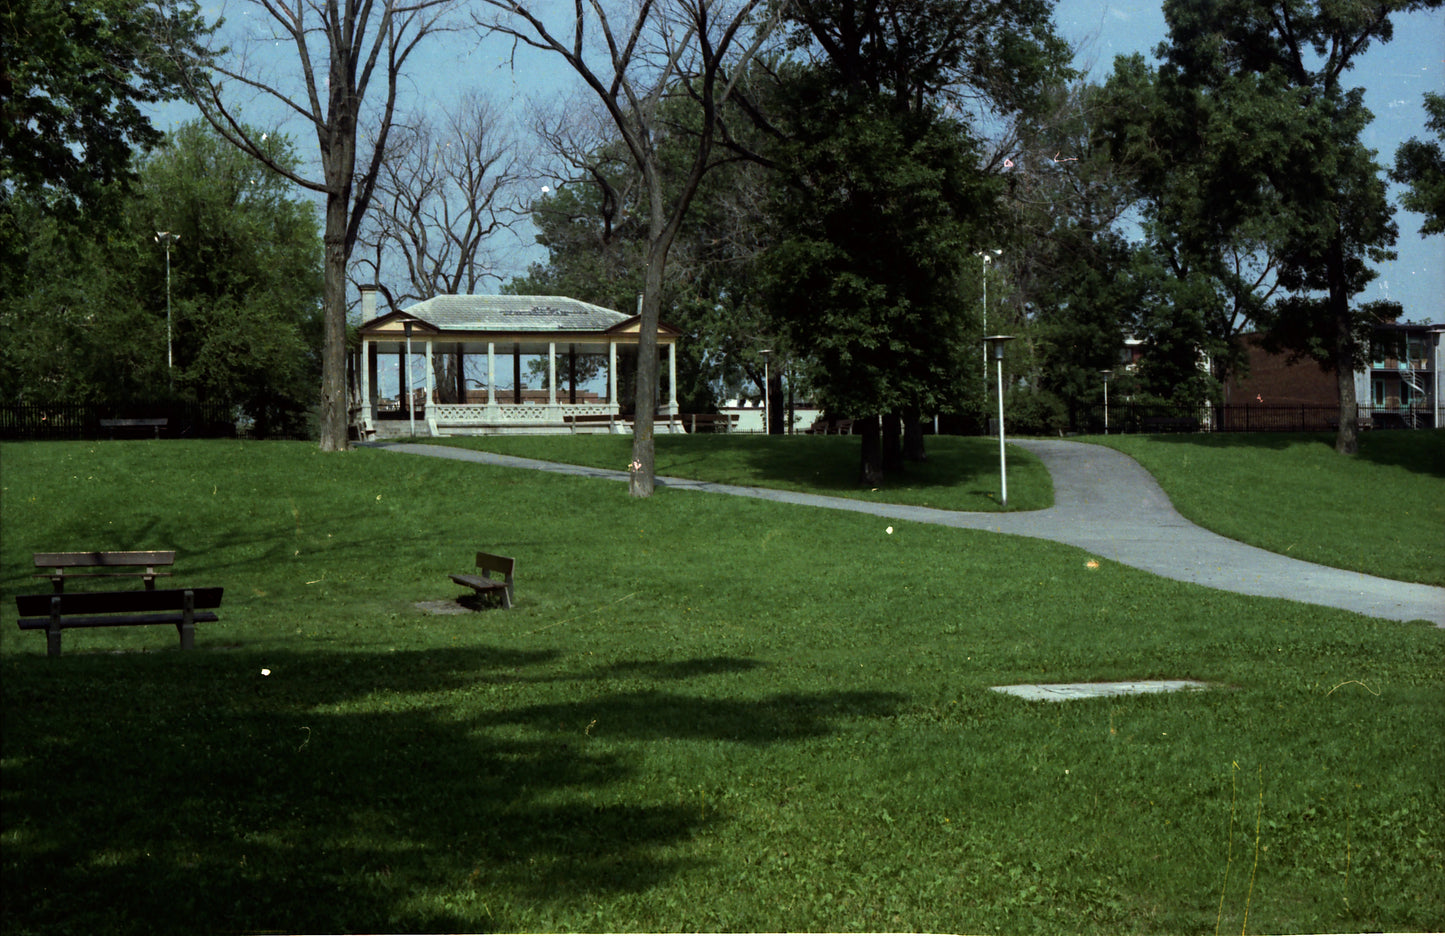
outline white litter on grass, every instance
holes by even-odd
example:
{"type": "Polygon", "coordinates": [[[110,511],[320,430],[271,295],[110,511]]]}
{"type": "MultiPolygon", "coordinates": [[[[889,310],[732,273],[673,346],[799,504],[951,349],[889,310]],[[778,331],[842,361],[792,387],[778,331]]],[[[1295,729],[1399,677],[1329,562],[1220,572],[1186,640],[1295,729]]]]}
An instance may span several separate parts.
{"type": "Polygon", "coordinates": [[[1025,684],[991,687],[994,691],[1012,695],[1032,701],[1066,701],[1076,699],[1138,694],[1201,690],[1207,688],[1207,683],[1191,680],[1144,680],[1128,682],[1070,683],[1056,684],[1025,684]]]}
{"type": "Polygon", "coordinates": [[[889,526],[888,525],[885,532],[890,535],[893,533],[893,527],[889,526]]]}
{"type": "Polygon", "coordinates": [[[261,671],[261,676],[269,676],[271,673],[270,669],[264,667],[261,671]]]}

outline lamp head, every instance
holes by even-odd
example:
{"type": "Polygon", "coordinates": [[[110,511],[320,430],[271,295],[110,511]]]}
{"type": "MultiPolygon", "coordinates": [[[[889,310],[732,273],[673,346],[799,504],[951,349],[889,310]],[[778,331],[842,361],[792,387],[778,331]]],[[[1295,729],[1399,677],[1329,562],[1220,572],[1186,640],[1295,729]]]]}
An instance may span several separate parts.
{"type": "Polygon", "coordinates": [[[988,344],[991,355],[995,360],[1000,361],[1003,359],[1003,351],[1005,343],[1009,341],[1014,340],[1015,336],[1007,335],[995,335],[991,336],[986,336],[983,340],[988,344]]]}

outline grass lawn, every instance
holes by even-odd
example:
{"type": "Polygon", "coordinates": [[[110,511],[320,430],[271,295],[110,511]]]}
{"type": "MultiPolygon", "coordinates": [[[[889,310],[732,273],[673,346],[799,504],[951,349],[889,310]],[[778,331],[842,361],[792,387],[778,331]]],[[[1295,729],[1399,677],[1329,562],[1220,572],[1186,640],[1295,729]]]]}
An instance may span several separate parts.
{"type": "Polygon", "coordinates": [[[1445,930],[1445,631],[1174,583],[1042,541],[881,520],[867,516],[673,490],[633,502],[622,484],[364,450],[330,456],[292,443],[134,441],[0,446],[0,584],[7,595],[47,587],[30,576],[32,550],[177,548],[174,585],[225,585],[220,624],[198,626],[195,652],[179,653],[174,632],[155,627],[67,631],[64,656],[49,660],[37,633],[0,628],[3,932],[538,931],[1336,932],[1445,930]],[[459,595],[445,574],[466,569],[477,548],[518,557],[516,610],[429,616],[415,603],[459,595]],[[1212,684],[1207,692],[1033,704],[988,690],[1006,682],[1194,677],[1212,684]]]}
{"type": "MultiPolygon", "coordinates": [[[[908,464],[901,475],[889,475],[883,488],[867,489],[858,486],[860,438],[855,436],[773,436],[738,434],[668,435],[656,436],[656,474],[719,483],[826,494],[870,501],[962,511],[1038,510],[1053,505],[1051,479],[1039,459],[1015,446],[1008,448],[1009,507],[999,505],[999,459],[996,439],[950,436],[926,437],[927,460],[908,464]]],[[[631,460],[632,436],[614,435],[454,437],[421,441],[570,464],[624,471],[631,460]]]]}
{"type": "Polygon", "coordinates": [[[1238,434],[1234,433],[1091,437],[1085,440],[1108,445],[1132,456],[1154,475],[1182,515],[1215,532],[1268,550],[1327,565],[1399,580],[1445,586],[1445,430],[1368,432],[1360,435],[1360,456],[1348,459],[1335,454],[1332,434],[1238,434]]]}

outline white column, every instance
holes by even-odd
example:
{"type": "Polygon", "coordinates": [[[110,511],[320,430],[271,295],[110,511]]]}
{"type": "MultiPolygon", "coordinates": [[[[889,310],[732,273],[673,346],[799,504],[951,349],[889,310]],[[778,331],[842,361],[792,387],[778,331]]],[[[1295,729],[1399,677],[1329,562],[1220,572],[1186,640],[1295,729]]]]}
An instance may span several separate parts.
{"type": "Polygon", "coordinates": [[[609,392],[608,401],[612,408],[612,412],[616,413],[618,401],[617,394],[617,349],[615,341],[609,341],[609,392]]]}
{"type": "Polygon", "coordinates": [[[364,421],[371,422],[374,418],[372,410],[370,387],[370,342],[362,337],[361,342],[360,380],[361,392],[361,411],[364,421]]]}
{"type": "Polygon", "coordinates": [[[669,344],[669,404],[670,410],[669,415],[676,415],[678,411],[677,404],[676,384],[677,376],[676,343],[669,344]]]}
{"type": "MultiPolygon", "coordinates": [[[[426,409],[430,410],[433,404],[435,382],[432,340],[428,340],[425,344],[426,365],[425,372],[426,381],[425,388],[425,399],[426,409]]],[[[428,412],[428,418],[435,416],[434,412],[428,412]]]]}
{"type": "Polygon", "coordinates": [[[556,389],[556,346],[555,342],[549,342],[548,360],[549,406],[555,406],[557,402],[556,389]]]}
{"type": "Polygon", "coordinates": [[[495,343],[489,340],[488,344],[487,361],[487,405],[491,406],[496,404],[495,393],[495,343]]]}

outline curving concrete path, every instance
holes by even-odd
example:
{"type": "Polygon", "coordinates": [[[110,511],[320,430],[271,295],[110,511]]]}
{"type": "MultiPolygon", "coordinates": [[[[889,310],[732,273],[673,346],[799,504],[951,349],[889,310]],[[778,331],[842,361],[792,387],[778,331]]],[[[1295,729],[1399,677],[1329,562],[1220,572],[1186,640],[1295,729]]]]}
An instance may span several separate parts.
{"type": "MultiPolygon", "coordinates": [[[[657,477],[656,486],[736,495],[779,502],[866,513],[892,519],[1028,536],[1077,546],[1104,558],[1170,578],[1242,594],[1290,599],[1398,621],[1424,620],[1445,628],[1445,588],[1394,581],[1314,564],[1249,546],[1202,529],[1179,515],[1153,477],[1132,458],[1107,447],[1060,440],[1018,440],[1013,443],[1039,456],[1052,476],[1056,503],[1046,510],[1016,513],[968,513],[673,478],[657,477]]],[[[373,447],[399,452],[618,481],[626,481],[627,472],[561,464],[455,448],[405,443],[376,443],[373,447]]]]}

